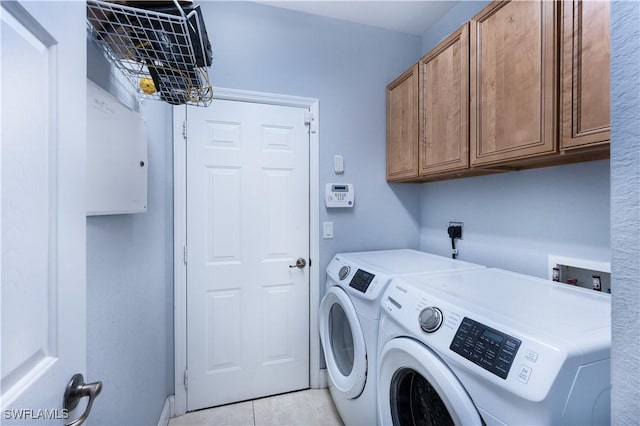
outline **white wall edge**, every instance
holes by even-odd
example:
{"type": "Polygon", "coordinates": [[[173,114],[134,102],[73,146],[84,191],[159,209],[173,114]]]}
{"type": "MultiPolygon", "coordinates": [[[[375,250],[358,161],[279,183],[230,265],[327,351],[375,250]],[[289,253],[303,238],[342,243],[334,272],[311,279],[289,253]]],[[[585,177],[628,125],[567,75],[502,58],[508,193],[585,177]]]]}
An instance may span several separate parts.
{"type": "MultiPolygon", "coordinates": [[[[307,108],[313,115],[309,140],[309,221],[310,243],[309,252],[311,263],[309,278],[310,293],[309,297],[310,373],[309,382],[311,388],[327,387],[326,375],[323,382],[320,367],[320,344],[318,322],[318,313],[320,300],[319,241],[319,99],[223,88],[214,88],[214,99],[230,100],[296,107],[307,108]]],[[[187,409],[187,392],[183,382],[184,372],[187,368],[186,289],[186,267],[183,257],[183,251],[186,244],[186,142],[182,133],[182,128],[187,116],[186,106],[173,107],[174,175],[174,322],[175,368],[175,407],[173,415],[183,415],[187,409]]]]}
{"type": "Polygon", "coordinates": [[[170,418],[174,416],[174,397],[175,396],[171,395],[167,397],[157,425],[160,426],[168,426],[170,418]]]}

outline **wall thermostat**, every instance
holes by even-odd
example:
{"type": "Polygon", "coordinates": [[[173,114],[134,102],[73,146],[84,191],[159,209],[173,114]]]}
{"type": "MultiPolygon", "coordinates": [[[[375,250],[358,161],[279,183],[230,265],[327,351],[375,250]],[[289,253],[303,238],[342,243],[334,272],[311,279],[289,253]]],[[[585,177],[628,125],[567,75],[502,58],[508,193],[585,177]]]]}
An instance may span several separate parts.
{"type": "Polygon", "coordinates": [[[354,191],[353,184],[337,184],[327,183],[325,186],[325,203],[327,208],[344,207],[353,207],[354,203],[354,191]]]}

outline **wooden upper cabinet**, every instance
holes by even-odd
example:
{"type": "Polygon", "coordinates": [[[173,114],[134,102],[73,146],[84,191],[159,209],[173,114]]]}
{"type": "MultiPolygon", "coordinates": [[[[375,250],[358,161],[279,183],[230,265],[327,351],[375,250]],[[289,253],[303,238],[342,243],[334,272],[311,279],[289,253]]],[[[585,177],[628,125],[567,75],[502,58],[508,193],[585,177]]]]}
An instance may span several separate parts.
{"type": "Polygon", "coordinates": [[[418,182],[484,174],[516,168],[528,168],[607,158],[610,134],[610,6],[608,1],[590,0],[497,0],[489,4],[470,21],[443,41],[387,87],[387,180],[418,182]]]}
{"type": "Polygon", "coordinates": [[[553,1],[494,1],[471,20],[470,35],[470,94],[470,152],[472,165],[486,165],[550,153],[557,152],[557,109],[556,86],[558,72],[557,51],[557,29],[556,20],[558,3],[553,1]]]}
{"type": "Polygon", "coordinates": [[[417,177],[418,173],[418,114],[419,110],[418,97],[418,68],[417,63],[387,86],[386,96],[387,108],[386,124],[387,128],[387,145],[386,149],[387,159],[387,166],[386,175],[388,181],[397,181],[406,180],[417,177]]]}
{"type": "Polygon", "coordinates": [[[469,26],[467,23],[419,60],[420,94],[420,130],[419,175],[428,175],[465,169],[469,166],[469,26]]]}
{"type": "Polygon", "coordinates": [[[561,90],[562,104],[561,148],[567,149],[608,143],[610,139],[610,6],[608,1],[577,1],[565,0],[562,5],[562,23],[563,29],[561,66],[562,82],[561,90]]]}

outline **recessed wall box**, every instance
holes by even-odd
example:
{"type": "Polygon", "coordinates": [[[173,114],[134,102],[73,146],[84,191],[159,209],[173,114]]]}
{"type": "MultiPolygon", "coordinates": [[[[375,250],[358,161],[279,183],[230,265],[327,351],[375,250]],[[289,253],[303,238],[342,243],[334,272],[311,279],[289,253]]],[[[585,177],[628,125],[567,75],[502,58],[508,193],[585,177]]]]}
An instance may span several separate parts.
{"type": "Polygon", "coordinates": [[[327,183],[325,186],[325,203],[327,208],[351,208],[354,204],[354,191],[353,184],[349,184],[327,183]]]}
{"type": "Polygon", "coordinates": [[[609,261],[590,260],[552,255],[548,255],[549,278],[560,283],[566,283],[607,293],[611,292],[611,266],[609,261]],[[594,277],[598,277],[597,282],[597,289],[594,281],[594,277]]]}

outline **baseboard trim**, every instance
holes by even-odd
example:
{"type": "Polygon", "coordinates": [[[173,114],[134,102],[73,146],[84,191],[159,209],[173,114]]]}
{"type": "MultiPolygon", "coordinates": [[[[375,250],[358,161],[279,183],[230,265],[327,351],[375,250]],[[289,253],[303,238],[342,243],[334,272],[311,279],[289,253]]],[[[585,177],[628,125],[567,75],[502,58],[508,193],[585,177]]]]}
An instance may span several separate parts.
{"type": "Polygon", "coordinates": [[[320,370],[319,378],[320,384],[319,388],[328,388],[328,379],[327,370],[326,368],[320,370]]]}
{"type": "Polygon", "coordinates": [[[174,395],[169,395],[166,400],[161,414],[158,422],[158,426],[168,426],[170,418],[174,417],[175,411],[175,400],[174,395]]]}

